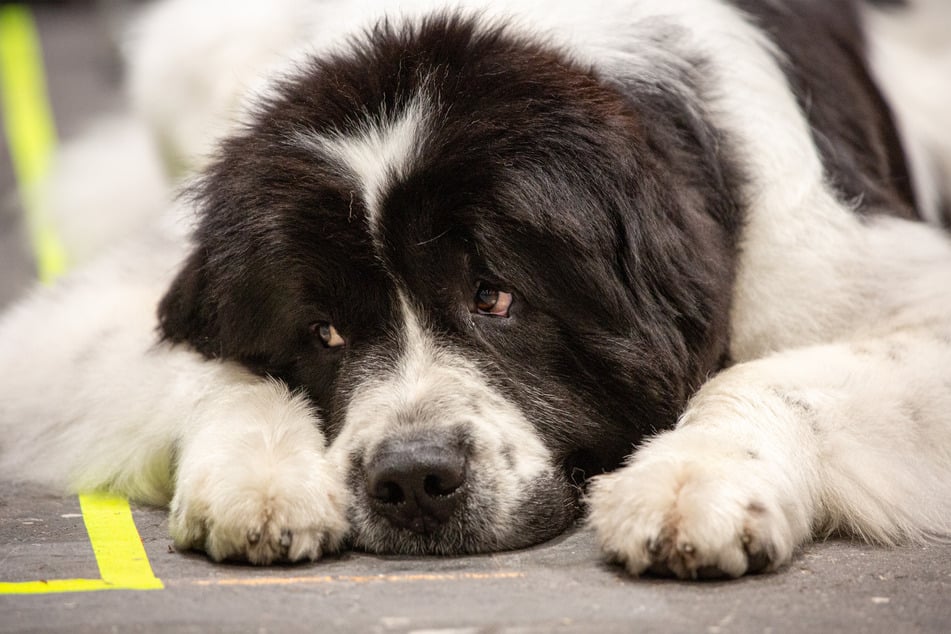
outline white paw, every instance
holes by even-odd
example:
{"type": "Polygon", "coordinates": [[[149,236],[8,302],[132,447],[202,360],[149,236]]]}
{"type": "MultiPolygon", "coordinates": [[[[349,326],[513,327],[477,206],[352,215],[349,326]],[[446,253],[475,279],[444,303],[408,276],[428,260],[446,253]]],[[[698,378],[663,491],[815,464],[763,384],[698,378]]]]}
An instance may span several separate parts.
{"type": "Polygon", "coordinates": [[[175,493],[170,510],[170,531],[177,548],[202,550],[214,560],[237,560],[260,564],[314,560],[339,548],[346,531],[347,493],[340,476],[324,457],[323,442],[312,415],[301,403],[289,402],[285,391],[283,397],[271,404],[255,402],[241,412],[232,411],[234,418],[223,418],[221,424],[211,424],[189,441],[180,459],[175,493]]]}
{"type": "Polygon", "coordinates": [[[649,573],[686,579],[717,577],[736,577],[749,573],[773,570],[790,561],[795,548],[803,539],[803,522],[807,516],[794,501],[788,501],[784,482],[770,482],[770,475],[777,473],[756,456],[747,454],[717,455],[715,446],[685,451],[652,444],[636,454],[632,462],[617,472],[594,480],[589,495],[590,513],[589,522],[595,529],[603,552],[635,575],[649,573]]]}
{"type": "Polygon", "coordinates": [[[328,466],[321,456],[315,455],[309,459],[299,456],[289,464],[274,464],[265,473],[239,464],[209,466],[187,478],[188,485],[179,487],[171,504],[170,531],[177,548],[202,550],[215,560],[239,560],[264,565],[279,561],[314,560],[337,549],[346,531],[345,507],[345,490],[324,473],[328,466]]]}

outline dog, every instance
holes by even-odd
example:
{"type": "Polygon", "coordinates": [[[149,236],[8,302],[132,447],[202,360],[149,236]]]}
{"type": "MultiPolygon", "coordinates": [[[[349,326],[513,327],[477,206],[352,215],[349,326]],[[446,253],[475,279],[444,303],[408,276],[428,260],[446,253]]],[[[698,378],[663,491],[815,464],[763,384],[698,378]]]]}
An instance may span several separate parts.
{"type": "MultiPolygon", "coordinates": [[[[146,13],[133,58],[132,97],[167,160],[189,183],[157,224],[13,307],[0,324],[0,407],[6,472],[78,490],[103,488],[170,509],[170,531],[177,547],[259,564],[312,560],[346,547],[381,553],[452,555],[527,547],[551,539],[585,516],[605,556],[633,574],[727,578],[780,569],[808,541],[834,532],[892,545],[951,533],[951,241],[941,225],[951,222],[951,57],[935,49],[918,52],[941,3],[733,0],[606,0],[602,2],[406,3],[398,9],[346,2],[280,2],[265,9],[173,0],[146,13]]],[[[119,184],[97,169],[89,178],[105,197],[119,184]]]]}

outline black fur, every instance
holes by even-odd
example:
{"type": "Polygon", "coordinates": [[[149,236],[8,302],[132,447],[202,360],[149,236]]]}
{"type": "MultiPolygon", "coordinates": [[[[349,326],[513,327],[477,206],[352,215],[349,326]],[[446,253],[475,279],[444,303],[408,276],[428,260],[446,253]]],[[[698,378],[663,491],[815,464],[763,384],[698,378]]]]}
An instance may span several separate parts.
{"type": "Polygon", "coordinates": [[[831,180],[843,199],[853,202],[860,213],[885,213],[911,219],[920,219],[908,167],[892,113],[872,78],[867,64],[865,39],[860,24],[860,4],[854,0],[796,0],[780,3],[757,0],[734,0],[733,4],[747,12],[776,43],[783,56],[783,65],[792,88],[813,130],[813,138],[831,180]]]}
{"type": "MultiPolygon", "coordinates": [[[[698,99],[687,104],[683,92],[643,84],[617,85],[541,43],[514,35],[503,27],[477,28],[474,21],[444,14],[408,30],[382,24],[352,44],[350,52],[311,61],[262,106],[250,128],[226,141],[194,193],[202,211],[195,249],[159,308],[162,332],[169,341],[189,343],[208,357],[233,359],[304,389],[322,410],[330,438],[340,431],[347,399],[357,379],[398,355],[396,289],[408,295],[441,341],[464,353],[520,408],[564,465],[567,481],[614,468],[645,435],[672,426],[688,398],[706,378],[727,363],[728,317],[742,206],[737,194],[742,166],[731,164],[729,145],[703,118],[702,99],[702,60],[695,60],[696,77],[682,77],[698,99]],[[380,201],[378,249],[370,235],[362,196],[326,159],[294,141],[296,133],[348,131],[383,113],[400,112],[423,89],[437,106],[416,160],[380,201]],[[509,320],[485,318],[470,328],[467,307],[480,280],[515,294],[509,320]],[[316,341],[308,326],[331,321],[348,341],[345,347],[329,350],[316,341]]],[[[805,14],[747,0],[738,0],[788,52],[788,76],[808,113],[828,171],[844,197],[914,215],[914,201],[892,119],[863,65],[861,35],[851,10],[839,14],[813,1],[805,14]],[[829,31],[812,37],[816,19],[829,31]],[[847,98],[851,114],[836,106],[847,98]]],[[[551,533],[553,526],[535,527],[541,515],[524,518],[526,543],[551,533]]]]}
{"type": "Polygon", "coordinates": [[[529,414],[565,458],[579,451],[598,457],[598,469],[613,468],[643,435],[671,425],[689,395],[724,358],[736,215],[728,175],[714,155],[714,141],[670,94],[626,95],[541,45],[514,37],[501,28],[479,33],[468,20],[441,17],[408,32],[381,25],[352,56],[316,60],[261,111],[252,129],[226,142],[197,194],[204,212],[195,252],[161,306],[161,324],[168,339],[189,342],[208,356],[231,358],[305,388],[327,414],[333,433],[352,371],[365,364],[364,355],[392,356],[393,289],[405,288],[440,335],[467,351],[499,381],[499,387],[526,408],[536,409],[524,396],[526,385],[549,397],[550,409],[529,414]],[[294,130],[347,130],[356,114],[398,110],[418,91],[421,76],[442,105],[423,152],[410,174],[386,194],[379,222],[385,250],[374,254],[359,194],[313,154],[287,141],[294,130]],[[511,321],[488,320],[477,333],[465,329],[460,314],[479,280],[489,280],[517,294],[511,321]],[[343,352],[329,351],[312,341],[307,325],[322,318],[336,323],[350,343],[343,352]]]}

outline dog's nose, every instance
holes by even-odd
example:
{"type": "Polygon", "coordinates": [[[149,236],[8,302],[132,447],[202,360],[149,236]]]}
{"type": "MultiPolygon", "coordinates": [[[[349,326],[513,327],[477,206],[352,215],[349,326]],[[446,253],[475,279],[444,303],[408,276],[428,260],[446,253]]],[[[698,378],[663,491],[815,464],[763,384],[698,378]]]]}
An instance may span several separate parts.
{"type": "Polygon", "coordinates": [[[388,439],[379,448],[366,468],[366,484],[372,508],[395,526],[419,533],[429,533],[448,521],[465,498],[467,461],[464,449],[454,440],[427,436],[388,439]]]}

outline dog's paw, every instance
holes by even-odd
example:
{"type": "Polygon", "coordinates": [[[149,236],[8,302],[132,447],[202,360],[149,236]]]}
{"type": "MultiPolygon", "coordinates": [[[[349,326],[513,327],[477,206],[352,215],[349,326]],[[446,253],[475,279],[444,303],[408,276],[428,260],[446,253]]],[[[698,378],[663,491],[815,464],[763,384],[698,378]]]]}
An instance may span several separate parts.
{"type": "Polygon", "coordinates": [[[180,459],[175,494],[170,507],[170,532],[177,548],[201,550],[216,561],[231,560],[262,564],[314,560],[339,548],[347,529],[347,492],[340,475],[325,458],[322,439],[311,414],[302,404],[289,401],[289,395],[279,393],[271,405],[237,413],[223,425],[210,425],[189,442],[180,459]]]}
{"type": "Polygon", "coordinates": [[[590,523],[596,531],[602,550],[609,559],[621,564],[633,575],[648,573],[685,579],[738,577],[744,574],[774,570],[789,561],[800,540],[801,529],[790,522],[789,511],[795,512],[795,504],[787,504],[781,487],[771,484],[760,461],[748,456],[691,458],[661,451],[648,451],[618,472],[595,479],[589,493],[590,523]]]}
{"type": "Polygon", "coordinates": [[[274,465],[269,473],[259,473],[238,464],[211,470],[192,481],[192,486],[180,487],[171,505],[170,532],[177,548],[201,550],[215,561],[231,560],[263,565],[278,562],[312,561],[338,549],[347,527],[345,516],[345,492],[339,484],[321,476],[320,471],[327,468],[326,462],[314,459],[308,474],[298,459],[298,465],[274,465]]]}

